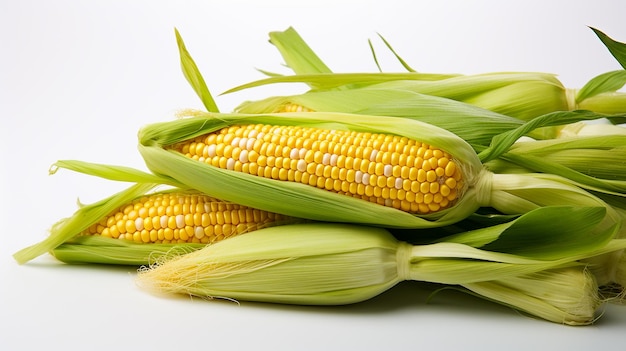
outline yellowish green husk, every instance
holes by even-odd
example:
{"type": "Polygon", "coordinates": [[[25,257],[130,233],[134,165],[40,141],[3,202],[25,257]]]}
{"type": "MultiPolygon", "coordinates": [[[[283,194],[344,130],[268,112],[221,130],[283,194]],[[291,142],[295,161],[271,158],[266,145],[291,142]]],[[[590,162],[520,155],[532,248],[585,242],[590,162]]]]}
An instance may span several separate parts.
{"type": "Polygon", "coordinates": [[[572,325],[586,325],[592,323],[598,318],[597,309],[601,306],[603,301],[598,292],[598,287],[593,275],[583,267],[569,267],[565,268],[544,271],[522,276],[511,277],[495,281],[482,282],[463,285],[468,289],[486,298],[495,300],[535,316],[563,324],[572,325]]]}
{"type": "Polygon", "coordinates": [[[361,302],[378,295],[404,280],[417,280],[464,286],[488,298],[553,322],[571,324],[589,324],[595,320],[597,307],[601,304],[593,276],[587,273],[584,266],[574,262],[586,256],[618,249],[625,246],[626,242],[611,241],[604,245],[581,245],[576,253],[560,259],[540,259],[502,252],[486,251],[463,244],[442,242],[429,245],[412,245],[396,240],[386,229],[343,224],[321,223],[308,223],[262,229],[249,234],[226,240],[182,256],[163,257],[163,261],[140,270],[137,281],[140,286],[155,293],[184,294],[203,297],[291,304],[320,305],[337,305],[361,302]]]}

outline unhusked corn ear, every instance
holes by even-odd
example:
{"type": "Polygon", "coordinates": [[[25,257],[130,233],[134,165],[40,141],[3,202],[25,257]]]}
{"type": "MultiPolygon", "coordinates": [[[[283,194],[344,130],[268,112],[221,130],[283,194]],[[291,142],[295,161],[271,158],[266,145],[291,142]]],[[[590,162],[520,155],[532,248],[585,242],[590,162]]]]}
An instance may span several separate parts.
{"type": "Polygon", "coordinates": [[[143,196],[121,207],[88,228],[80,235],[94,235],[131,241],[138,243],[192,243],[209,244],[236,235],[252,231],[275,224],[281,221],[286,221],[289,217],[236,204],[224,202],[202,194],[173,192],[171,193],[160,193],[143,196]]]}
{"type": "Polygon", "coordinates": [[[452,206],[459,198],[464,188],[464,181],[461,168],[451,154],[440,149],[418,141],[396,135],[324,129],[314,127],[284,126],[261,124],[234,125],[169,147],[188,157],[217,167],[283,181],[298,182],[337,193],[348,195],[415,214],[433,213],[452,206]]]}

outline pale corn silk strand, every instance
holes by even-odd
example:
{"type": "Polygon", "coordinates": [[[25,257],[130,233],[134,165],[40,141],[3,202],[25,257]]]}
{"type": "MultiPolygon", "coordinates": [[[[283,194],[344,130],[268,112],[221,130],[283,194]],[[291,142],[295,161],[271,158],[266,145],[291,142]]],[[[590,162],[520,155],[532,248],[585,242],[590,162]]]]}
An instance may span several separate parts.
{"type": "Polygon", "coordinates": [[[400,242],[397,249],[396,253],[397,271],[399,281],[412,280],[411,273],[411,265],[413,245],[405,242],[400,242]]]}
{"type": "Polygon", "coordinates": [[[481,207],[487,207],[491,206],[492,185],[493,179],[493,173],[486,169],[482,169],[479,174],[477,181],[474,187],[476,199],[477,204],[481,207]]]}

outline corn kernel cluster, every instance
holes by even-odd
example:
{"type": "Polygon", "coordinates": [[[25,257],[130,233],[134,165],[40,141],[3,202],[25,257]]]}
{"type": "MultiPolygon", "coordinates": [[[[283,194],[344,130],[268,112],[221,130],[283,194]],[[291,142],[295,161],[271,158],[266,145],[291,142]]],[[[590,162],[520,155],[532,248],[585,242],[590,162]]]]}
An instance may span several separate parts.
{"type": "Polygon", "coordinates": [[[359,198],[412,213],[424,214],[438,211],[453,205],[459,196],[459,190],[463,187],[462,173],[453,158],[445,151],[411,139],[392,135],[292,126],[278,126],[255,124],[231,126],[170,147],[193,159],[218,167],[273,179],[307,184],[322,189],[359,198]]]}
{"type": "Polygon", "coordinates": [[[285,216],[240,205],[223,202],[204,195],[179,193],[163,193],[145,196],[135,200],[131,203],[120,208],[87,229],[82,235],[99,235],[113,238],[124,239],[140,243],[211,243],[231,236],[248,232],[268,226],[276,222],[288,219],[285,216]]]}

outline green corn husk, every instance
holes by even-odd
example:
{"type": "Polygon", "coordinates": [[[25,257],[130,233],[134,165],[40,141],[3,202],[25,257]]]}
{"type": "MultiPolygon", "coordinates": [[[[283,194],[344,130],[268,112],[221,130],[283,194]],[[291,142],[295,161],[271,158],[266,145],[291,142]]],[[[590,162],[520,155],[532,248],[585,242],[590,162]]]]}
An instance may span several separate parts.
{"type": "MultiPolygon", "coordinates": [[[[528,140],[521,142],[517,142],[505,153],[485,164],[488,169],[496,173],[543,172],[549,174],[555,174],[565,177],[581,187],[586,189],[600,198],[611,207],[617,221],[626,221],[626,140],[623,135],[616,134],[596,135],[589,133],[589,135],[546,140],[528,140]]],[[[595,272],[596,278],[601,285],[609,285],[614,283],[620,286],[626,286],[625,274],[610,270],[601,272],[595,272]]],[[[597,263],[603,267],[620,267],[619,264],[606,264],[602,262],[618,262],[623,260],[626,253],[621,251],[594,258],[590,262],[597,263]]],[[[622,238],[626,237],[626,228],[622,227],[616,236],[622,238]]]]}
{"type": "Polygon", "coordinates": [[[432,124],[450,131],[459,136],[476,148],[480,146],[488,145],[493,136],[518,127],[522,125],[523,121],[470,105],[452,100],[398,89],[367,87],[368,88],[333,91],[314,91],[299,95],[271,97],[263,100],[243,103],[236,108],[236,112],[246,114],[257,114],[272,113],[280,111],[282,107],[288,104],[294,104],[306,107],[315,111],[353,113],[364,115],[381,115],[395,117],[409,118],[432,124]],[[469,123],[459,123],[460,116],[469,123]]]}
{"type": "MultiPolygon", "coordinates": [[[[416,72],[407,65],[383,38],[385,43],[409,72],[405,73],[375,73],[356,74],[333,73],[303,40],[292,27],[284,31],[270,33],[270,41],[276,46],[288,65],[294,72],[295,76],[283,76],[275,75],[269,78],[249,83],[230,89],[227,93],[267,84],[291,82],[307,83],[311,88],[311,93],[326,90],[346,90],[368,88],[372,89],[411,92],[436,96],[459,101],[523,120],[528,120],[552,112],[582,109],[608,115],[626,113],[626,93],[617,92],[626,82],[626,71],[622,70],[605,73],[593,78],[581,90],[566,89],[554,74],[535,72],[496,72],[474,75],[431,76],[416,72]],[[315,69],[324,64],[325,70],[315,69]],[[302,55],[295,52],[301,49],[302,55]]],[[[614,48],[611,52],[620,63],[626,61],[623,55],[625,44],[613,40],[599,31],[592,28],[607,47],[614,48]]],[[[268,102],[259,103],[244,103],[238,110],[248,113],[259,113],[258,109],[268,102]]]]}
{"type": "Polygon", "coordinates": [[[526,275],[507,278],[491,281],[465,284],[464,287],[484,298],[504,304],[533,315],[553,322],[570,325],[585,325],[590,324],[600,318],[597,312],[603,298],[598,295],[596,283],[590,273],[583,268],[577,267],[571,267],[562,269],[548,270],[526,275]]]}
{"type": "MultiPolygon", "coordinates": [[[[195,117],[148,125],[139,132],[140,145],[139,149],[149,169],[154,172],[174,179],[180,183],[217,198],[256,208],[300,218],[324,221],[362,223],[388,227],[418,228],[437,227],[458,222],[473,213],[481,206],[493,207],[505,214],[520,214],[541,206],[555,205],[608,206],[601,200],[576,186],[567,179],[547,174],[494,174],[484,169],[474,150],[465,141],[448,131],[415,120],[395,118],[334,113],[305,113],[256,115],[200,113],[195,117]],[[459,164],[464,174],[464,181],[468,187],[455,205],[447,209],[422,216],[413,215],[402,211],[302,184],[263,178],[253,175],[222,169],[190,159],[175,151],[168,150],[167,146],[218,130],[230,124],[264,123],[278,125],[294,125],[395,134],[425,142],[448,152],[459,164]]],[[[496,147],[487,152],[491,156],[503,151],[496,147]]],[[[613,221],[614,215],[609,209],[607,214],[609,221],[613,221]]]]}
{"type": "Polygon", "coordinates": [[[159,261],[160,258],[175,253],[182,255],[200,249],[206,245],[202,244],[189,243],[179,244],[164,244],[160,243],[148,244],[141,244],[126,240],[115,239],[98,236],[75,236],[51,250],[50,254],[58,260],[68,264],[97,264],[116,265],[137,266],[148,265],[159,261]]]}
{"type": "MultiPolygon", "coordinates": [[[[420,76],[413,76],[407,72],[404,78],[398,74],[377,73],[381,82],[374,81],[368,84],[369,74],[350,74],[353,80],[359,78],[363,82],[359,86],[341,90],[312,90],[304,94],[302,103],[298,100],[299,95],[281,97],[284,102],[298,103],[310,109],[321,111],[332,111],[322,104],[307,101],[307,94],[324,96],[324,93],[342,91],[347,94],[349,90],[397,93],[396,103],[409,97],[425,95],[436,101],[435,97],[442,99],[465,103],[480,109],[485,109],[499,115],[512,117],[524,121],[550,112],[571,110],[566,99],[566,90],[554,76],[546,73],[522,72],[502,72],[468,76],[460,76],[434,80],[422,80],[420,76]]],[[[309,74],[298,74],[297,76],[275,77],[253,82],[230,89],[225,93],[231,93],[265,84],[285,81],[289,77],[294,81],[299,78],[301,82],[307,83],[318,76],[309,74]]],[[[242,103],[236,110],[245,113],[258,113],[268,106],[271,100],[262,100],[242,103]]],[[[345,73],[319,75],[319,80],[324,77],[330,82],[337,81],[333,86],[343,82],[345,73]]],[[[403,114],[419,113],[419,109],[408,104],[403,114]]],[[[381,108],[373,104],[370,108],[381,108]]],[[[619,110],[615,113],[624,112],[624,109],[619,110]]]]}
{"type": "MultiPolygon", "coordinates": [[[[413,118],[442,127],[460,136],[472,145],[484,147],[494,135],[520,126],[523,121],[455,101],[397,89],[345,89],[345,87],[331,86],[329,91],[314,91],[310,93],[292,97],[275,97],[260,101],[241,105],[237,112],[244,113],[264,114],[274,112],[286,103],[296,103],[322,111],[371,114],[413,118]],[[455,121],[459,115],[471,119],[472,123],[459,124],[455,121]],[[241,106],[249,106],[249,111],[241,106]]],[[[319,75],[311,78],[310,85],[314,87],[324,86],[337,77],[312,51],[292,28],[284,32],[274,32],[270,34],[270,41],[280,49],[287,63],[298,70],[319,75]]],[[[220,112],[203,78],[177,30],[176,35],[182,70],[188,82],[210,112],[220,112]]],[[[347,74],[341,84],[357,83],[362,79],[387,81],[390,75],[381,76],[377,74],[347,74]]],[[[405,74],[389,74],[395,79],[406,79],[437,80],[452,77],[456,75],[436,75],[420,74],[418,79],[414,73],[409,77],[405,74]]]]}
{"type": "Polygon", "coordinates": [[[603,135],[581,136],[544,140],[529,140],[514,143],[509,150],[495,159],[486,163],[487,168],[494,172],[503,173],[511,173],[511,167],[515,167],[514,172],[540,172],[560,175],[569,179],[581,186],[593,191],[602,191],[619,195],[626,196],[626,135],[603,135]]]}
{"type": "MultiPolygon", "coordinates": [[[[355,303],[372,298],[404,280],[415,280],[455,285],[477,291],[483,296],[557,323],[588,324],[596,318],[595,312],[600,303],[594,279],[577,260],[623,248],[626,241],[611,239],[615,227],[590,236],[591,231],[579,230],[579,225],[588,229],[601,221],[603,208],[580,208],[562,207],[549,214],[535,213],[535,220],[518,220],[504,226],[483,229],[477,236],[488,239],[495,250],[487,251],[461,243],[445,242],[415,246],[396,240],[386,229],[351,225],[324,223],[298,224],[264,229],[217,243],[186,255],[167,257],[162,262],[140,271],[137,282],[144,288],[161,293],[189,294],[194,296],[292,304],[335,305],[355,303]],[[555,215],[571,218],[553,232],[542,232],[543,225],[548,225],[555,215]],[[536,233],[537,241],[522,239],[529,232],[536,233]],[[568,249],[563,250],[556,244],[567,239],[568,249]],[[530,244],[525,248],[519,241],[530,244]]],[[[541,213],[549,208],[535,210],[541,213]]]]}
{"type": "MultiPolygon", "coordinates": [[[[40,242],[23,249],[13,255],[18,264],[23,264],[47,252],[64,263],[90,263],[140,266],[150,264],[158,260],[161,256],[175,252],[182,254],[202,248],[206,244],[189,242],[181,243],[138,243],[130,240],[83,234],[87,229],[110,214],[144,196],[169,193],[188,194],[200,194],[196,191],[185,187],[171,179],[154,175],[127,167],[104,165],[72,160],[62,160],[55,163],[51,169],[51,174],[56,173],[59,167],[111,180],[136,183],[111,196],[91,204],[83,205],[71,216],[55,223],[50,230],[50,235],[40,242]]],[[[267,225],[280,225],[301,222],[302,220],[294,218],[285,218],[267,225]]]]}

